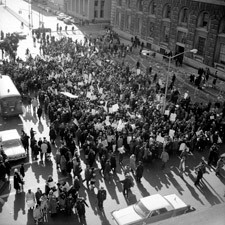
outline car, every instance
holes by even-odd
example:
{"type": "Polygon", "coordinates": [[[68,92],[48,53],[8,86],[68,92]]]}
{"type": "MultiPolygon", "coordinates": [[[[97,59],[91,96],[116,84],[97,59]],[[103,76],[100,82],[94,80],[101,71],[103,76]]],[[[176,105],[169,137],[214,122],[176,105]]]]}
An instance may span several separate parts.
{"type": "Polygon", "coordinates": [[[115,210],[111,214],[116,225],[146,225],[162,220],[179,215],[184,214],[190,210],[190,206],[186,204],[175,194],[167,195],[168,196],[163,196],[159,194],[148,196],[140,199],[138,202],[123,209],[115,210]]]}
{"type": "Polygon", "coordinates": [[[20,40],[26,39],[27,36],[28,35],[22,32],[14,32],[13,35],[15,36],[20,40]]]}
{"type": "Polygon", "coordinates": [[[63,20],[65,24],[70,25],[72,24],[72,17],[69,16],[69,17],[64,18],[63,20]]]}
{"type": "Polygon", "coordinates": [[[13,161],[25,158],[27,157],[27,154],[22,144],[20,135],[16,129],[12,129],[10,130],[0,131],[0,142],[3,147],[5,153],[9,161],[13,161]]]}
{"type": "Polygon", "coordinates": [[[73,18],[71,19],[71,23],[75,25],[79,25],[80,23],[79,19],[73,18]]]}
{"type": "Polygon", "coordinates": [[[68,16],[63,13],[60,13],[57,17],[58,20],[63,20],[68,16]]]}

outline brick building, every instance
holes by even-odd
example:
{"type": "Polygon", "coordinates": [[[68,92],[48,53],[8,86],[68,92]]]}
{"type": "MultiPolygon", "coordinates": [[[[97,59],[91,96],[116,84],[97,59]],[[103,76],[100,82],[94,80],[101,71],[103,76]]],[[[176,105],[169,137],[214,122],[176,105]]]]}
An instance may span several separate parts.
{"type": "Polygon", "coordinates": [[[225,72],[225,0],[112,0],[111,23],[117,33],[128,38],[136,36],[148,47],[153,50],[163,53],[166,51],[172,51],[173,53],[178,53],[194,49],[198,49],[198,54],[185,53],[185,62],[194,66],[197,66],[205,64],[221,72],[225,72]]]}
{"type": "Polygon", "coordinates": [[[77,17],[81,19],[87,20],[91,22],[105,22],[109,23],[111,18],[110,11],[111,13],[111,0],[65,0],[66,4],[66,11],[71,15],[77,17]]]}

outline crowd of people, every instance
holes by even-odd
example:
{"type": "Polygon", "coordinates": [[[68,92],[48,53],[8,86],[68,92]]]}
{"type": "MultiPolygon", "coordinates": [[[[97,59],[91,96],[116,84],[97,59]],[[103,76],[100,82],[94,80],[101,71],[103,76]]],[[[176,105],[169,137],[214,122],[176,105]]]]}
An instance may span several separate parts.
{"type": "MultiPolygon", "coordinates": [[[[95,188],[96,170],[96,159],[100,161],[101,166],[100,171],[106,182],[110,179],[109,175],[111,171],[116,172],[118,154],[119,162],[124,168],[126,178],[122,181],[124,188],[123,192],[126,197],[133,183],[128,172],[132,171],[140,183],[144,168],[143,163],[148,163],[161,158],[163,170],[170,156],[176,154],[181,155],[180,171],[182,176],[182,171],[188,152],[203,151],[210,149],[210,164],[214,163],[216,167],[216,175],[219,175],[224,162],[218,151],[214,149],[212,154],[212,148],[225,141],[225,127],[223,121],[225,114],[225,104],[215,103],[194,103],[189,95],[181,96],[177,90],[174,76],[171,82],[170,98],[165,110],[162,106],[165,87],[157,72],[153,73],[151,65],[148,70],[143,72],[140,67],[140,62],[136,63],[134,70],[121,59],[122,63],[115,62],[114,58],[125,58],[130,48],[114,40],[115,35],[113,31],[107,30],[106,34],[97,38],[85,37],[83,42],[74,41],[69,38],[64,37],[59,40],[53,39],[46,41],[42,41],[41,55],[34,57],[28,55],[27,60],[23,61],[18,58],[15,62],[3,61],[2,69],[4,73],[10,75],[23,96],[25,105],[32,105],[35,111],[37,110],[39,121],[43,112],[50,122],[49,140],[36,140],[34,131],[30,131],[30,141],[25,132],[22,133],[22,141],[26,149],[28,139],[35,159],[40,155],[41,160],[51,152],[51,145],[55,145],[55,140],[59,137],[62,145],[56,150],[56,164],[64,174],[73,172],[74,178],[74,185],[62,188],[63,184],[46,186],[44,197],[49,202],[70,214],[72,205],[80,198],[78,194],[81,177],[81,160],[78,150],[83,149],[86,164],[85,173],[85,178],[82,182],[86,181],[87,187],[95,188]],[[130,165],[123,164],[124,155],[129,155],[130,165]],[[58,194],[53,194],[56,189],[58,194]],[[62,207],[61,202],[66,203],[62,207]]],[[[76,208],[81,219],[84,215],[85,201],[81,198],[83,203],[81,212],[76,208]]],[[[56,211],[53,206],[49,206],[51,213],[56,211]]],[[[102,209],[102,201],[98,206],[102,209]]],[[[39,211],[39,203],[35,210],[39,211]]],[[[48,183],[53,182],[50,177],[48,183]]]]}

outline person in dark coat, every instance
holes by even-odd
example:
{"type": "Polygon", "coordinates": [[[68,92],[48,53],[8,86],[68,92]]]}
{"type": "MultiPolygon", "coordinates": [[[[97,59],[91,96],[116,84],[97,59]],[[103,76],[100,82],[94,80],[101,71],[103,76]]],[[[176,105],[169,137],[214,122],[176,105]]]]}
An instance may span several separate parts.
{"type": "Polygon", "coordinates": [[[25,173],[24,164],[22,163],[20,167],[20,171],[19,171],[21,176],[24,178],[25,177],[25,173]]]}
{"type": "Polygon", "coordinates": [[[42,109],[40,105],[37,111],[37,113],[39,121],[41,121],[42,111],[42,109]]]}
{"type": "Polygon", "coordinates": [[[57,136],[56,131],[53,127],[50,127],[49,135],[51,143],[54,145],[55,144],[55,140],[57,136]]]}
{"type": "Polygon", "coordinates": [[[3,158],[0,154],[0,180],[5,181],[5,179],[7,172],[5,165],[3,161],[3,158]]]}
{"type": "Polygon", "coordinates": [[[21,139],[24,149],[28,152],[29,150],[29,140],[30,138],[25,132],[21,139]]]}
{"type": "Polygon", "coordinates": [[[77,200],[76,207],[77,211],[80,221],[80,222],[85,221],[85,212],[86,214],[85,206],[89,207],[85,200],[83,199],[85,198],[79,197],[77,200]]]}
{"type": "Polygon", "coordinates": [[[66,199],[66,212],[69,216],[70,215],[72,214],[72,210],[74,206],[75,202],[75,201],[73,197],[71,192],[70,195],[69,193],[66,199]]]}
{"type": "Polygon", "coordinates": [[[102,187],[98,190],[97,196],[98,204],[98,206],[100,210],[103,209],[103,204],[104,200],[106,200],[107,193],[105,189],[102,187]]]}
{"type": "Polygon", "coordinates": [[[136,169],[136,174],[137,182],[141,182],[141,179],[143,175],[144,167],[142,162],[140,160],[139,162],[136,169]]]}
{"type": "Polygon", "coordinates": [[[133,187],[133,183],[132,179],[129,175],[125,175],[125,179],[119,182],[123,183],[123,192],[124,196],[128,198],[128,194],[130,190],[131,187],[133,187]]]}
{"type": "Polygon", "coordinates": [[[43,193],[42,192],[39,187],[38,189],[37,187],[37,192],[35,194],[36,202],[39,206],[41,204],[41,200],[40,200],[42,196],[43,193]]]}
{"type": "Polygon", "coordinates": [[[21,185],[23,185],[23,182],[17,169],[15,169],[14,172],[14,188],[18,194],[19,190],[20,192],[21,185]]]}
{"type": "Polygon", "coordinates": [[[6,159],[4,165],[5,165],[6,173],[8,177],[8,181],[10,178],[11,166],[8,160],[9,159],[6,159]]]}
{"type": "Polygon", "coordinates": [[[115,153],[113,153],[110,158],[111,168],[114,173],[116,172],[116,166],[117,168],[116,159],[115,153]]]}
{"type": "Polygon", "coordinates": [[[89,153],[88,154],[88,159],[90,167],[92,167],[95,161],[95,153],[93,149],[90,149],[89,153]]]}
{"type": "Polygon", "coordinates": [[[80,188],[80,184],[79,180],[77,176],[75,176],[73,186],[76,192],[78,192],[80,188]]]}

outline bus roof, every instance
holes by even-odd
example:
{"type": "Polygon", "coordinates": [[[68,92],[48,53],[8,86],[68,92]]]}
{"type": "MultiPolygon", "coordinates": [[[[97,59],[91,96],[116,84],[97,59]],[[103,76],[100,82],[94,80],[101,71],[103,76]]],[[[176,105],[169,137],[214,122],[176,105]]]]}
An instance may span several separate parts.
{"type": "Polygon", "coordinates": [[[10,77],[6,75],[0,75],[0,99],[3,98],[13,96],[20,96],[20,94],[10,77]]]}

